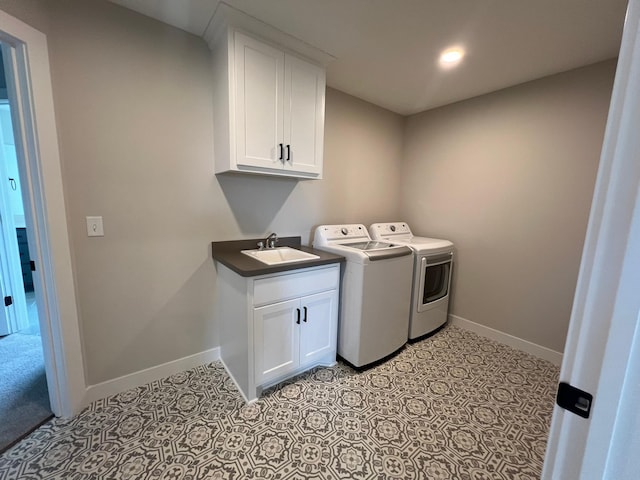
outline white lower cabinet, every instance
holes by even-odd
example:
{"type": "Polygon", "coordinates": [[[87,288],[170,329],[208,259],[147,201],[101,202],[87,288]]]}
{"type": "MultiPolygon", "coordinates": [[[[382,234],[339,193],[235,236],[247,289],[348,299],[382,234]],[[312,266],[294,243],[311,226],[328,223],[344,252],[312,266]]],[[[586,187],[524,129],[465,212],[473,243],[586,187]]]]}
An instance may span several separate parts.
{"type": "Polygon", "coordinates": [[[337,311],[337,300],[336,289],[326,292],[261,307],[255,308],[253,316],[254,328],[254,347],[256,384],[261,385],[276,379],[285,377],[303,367],[312,366],[328,356],[335,355],[336,348],[335,319],[337,311]]]}
{"type": "Polygon", "coordinates": [[[340,267],[338,263],[325,266],[308,268],[257,277],[242,277],[223,266],[218,267],[219,289],[219,300],[222,310],[221,341],[221,358],[230,374],[248,401],[257,398],[263,389],[319,365],[334,365],[336,357],[340,267]]]}

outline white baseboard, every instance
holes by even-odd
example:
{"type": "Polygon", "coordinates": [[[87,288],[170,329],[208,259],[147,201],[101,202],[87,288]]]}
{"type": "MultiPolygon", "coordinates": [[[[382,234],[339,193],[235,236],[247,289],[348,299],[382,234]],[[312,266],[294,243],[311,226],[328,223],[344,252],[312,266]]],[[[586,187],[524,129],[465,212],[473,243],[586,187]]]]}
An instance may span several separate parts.
{"type": "Polygon", "coordinates": [[[193,368],[216,361],[220,359],[220,351],[219,346],[205,351],[136,372],[110,380],[97,384],[88,386],[86,390],[83,402],[83,406],[87,406],[94,401],[132,389],[172,375],[193,368]]]}
{"type": "Polygon", "coordinates": [[[563,354],[561,353],[500,331],[471,321],[455,315],[449,314],[448,316],[450,324],[457,326],[498,342],[512,347],[553,363],[555,365],[560,366],[562,362],[563,354]]]}
{"type": "MultiPolygon", "coordinates": [[[[189,369],[215,361],[221,360],[219,346],[209,350],[159,365],[94,385],[88,386],[84,395],[83,406],[87,406],[94,401],[132,389],[189,369]]],[[[454,315],[448,315],[450,324],[457,326],[541,358],[559,366],[562,361],[562,353],[550,349],[454,315]]],[[[236,385],[237,383],[225,365],[225,368],[236,385]]],[[[244,396],[238,387],[239,392],[244,396]]]]}

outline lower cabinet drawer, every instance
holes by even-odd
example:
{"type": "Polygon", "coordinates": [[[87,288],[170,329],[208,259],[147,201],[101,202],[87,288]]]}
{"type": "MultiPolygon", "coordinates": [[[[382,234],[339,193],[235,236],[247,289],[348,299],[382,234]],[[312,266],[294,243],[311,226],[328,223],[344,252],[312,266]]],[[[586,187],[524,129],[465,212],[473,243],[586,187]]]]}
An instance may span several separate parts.
{"type": "Polygon", "coordinates": [[[269,277],[256,280],[254,282],[253,302],[254,306],[258,306],[320,292],[336,288],[338,288],[340,267],[336,264],[323,268],[313,268],[289,274],[280,274],[269,277]]]}

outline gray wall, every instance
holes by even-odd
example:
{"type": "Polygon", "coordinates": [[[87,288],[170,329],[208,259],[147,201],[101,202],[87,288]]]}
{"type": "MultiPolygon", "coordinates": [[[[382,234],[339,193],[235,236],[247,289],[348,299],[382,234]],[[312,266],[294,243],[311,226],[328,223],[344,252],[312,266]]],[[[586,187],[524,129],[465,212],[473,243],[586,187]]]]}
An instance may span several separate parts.
{"type": "Polygon", "coordinates": [[[615,63],[609,61],[539,80],[413,116],[406,120],[401,211],[416,233],[451,239],[457,247],[457,260],[454,274],[451,313],[478,323],[558,351],[563,351],[610,99],[615,63]]]}
{"type": "Polygon", "coordinates": [[[272,231],[284,234],[300,234],[306,242],[316,224],[331,222],[372,222],[380,216],[397,217],[400,176],[397,163],[402,154],[402,117],[331,89],[327,91],[324,180],[319,182],[245,176],[216,177],[213,173],[212,78],[209,50],[203,40],[104,1],[54,1],[0,1],[0,8],[45,32],[48,37],[57,122],[78,305],[88,384],[94,384],[218,346],[214,301],[216,274],[210,254],[210,241],[263,236],[272,231]],[[105,234],[104,238],[87,238],[85,222],[86,215],[103,215],[105,234]]]}
{"type": "Polygon", "coordinates": [[[566,73],[404,119],[399,116],[332,89],[327,89],[324,181],[213,175],[211,62],[204,40],[101,0],[0,0],[0,8],[48,34],[56,111],[87,382],[94,384],[202,351],[219,344],[213,302],[217,277],[208,246],[211,241],[258,237],[275,230],[281,235],[300,234],[306,242],[317,224],[406,220],[421,234],[452,239],[458,247],[452,313],[559,351],[563,348],[610,95],[614,64],[610,62],[566,73]],[[104,238],[87,238],[84,216],[104,215],[104,238]]]}

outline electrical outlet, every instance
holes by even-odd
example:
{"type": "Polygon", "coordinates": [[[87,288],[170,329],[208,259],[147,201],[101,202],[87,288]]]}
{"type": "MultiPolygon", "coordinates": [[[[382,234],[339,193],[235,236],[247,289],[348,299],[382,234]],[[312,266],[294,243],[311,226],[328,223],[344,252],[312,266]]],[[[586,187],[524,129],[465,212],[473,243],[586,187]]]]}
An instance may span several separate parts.
{"type": "Polygon", "coordinates": [[[104,236],[103,221],[102,216],[86,216],[87,230],[87,235],[90,237],[100,236],[104,236]]]}

